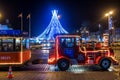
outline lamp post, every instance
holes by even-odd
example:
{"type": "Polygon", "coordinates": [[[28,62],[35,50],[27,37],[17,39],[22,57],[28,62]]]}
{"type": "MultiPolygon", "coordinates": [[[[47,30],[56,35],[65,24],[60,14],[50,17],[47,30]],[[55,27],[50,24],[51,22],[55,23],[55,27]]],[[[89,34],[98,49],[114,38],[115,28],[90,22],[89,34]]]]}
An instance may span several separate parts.
{"type": "Polygon", "coordinates": [[[108,32],[109,34],[108,45],[110,47],[111,40],[111,36],[110,35],[112,34],[111,31],[113,27],[112,22],[112,17],[113,11],[111,11],[107,13],[106,12],[105,16],[108,17],[108,32]]]}

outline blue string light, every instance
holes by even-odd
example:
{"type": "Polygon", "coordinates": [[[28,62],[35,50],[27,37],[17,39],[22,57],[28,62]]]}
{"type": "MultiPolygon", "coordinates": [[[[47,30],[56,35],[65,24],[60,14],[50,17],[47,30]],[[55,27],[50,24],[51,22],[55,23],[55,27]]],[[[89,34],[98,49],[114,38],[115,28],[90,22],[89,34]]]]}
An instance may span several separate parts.
{"type": "Polygon", "coordinates": [[[67,34],[68,33],[62,26],[59,21],[58,18],[57,13],[59,12],[57,10],[53,10],[52,13],[53,15],[51,20],[48,26],[43,33],[38,36],[37,38],[41,39],[39,38],[43,39],[55,41],[54,36],[56,34],[64,34],[62,33],[67,34]]]}

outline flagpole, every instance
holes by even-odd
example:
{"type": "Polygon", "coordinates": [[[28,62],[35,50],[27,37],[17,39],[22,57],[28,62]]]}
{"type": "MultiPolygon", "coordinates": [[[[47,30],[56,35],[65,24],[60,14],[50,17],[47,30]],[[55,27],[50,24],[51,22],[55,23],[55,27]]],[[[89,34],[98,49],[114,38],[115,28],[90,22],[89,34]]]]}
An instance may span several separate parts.
{"type": "Polygon", "coordinates": [[[21,16],[21,31],[23,31],[23,16],[21,16]]]}
{"type": "Polygon", "coordinates": [[[21,31],[23,31],[23,16],[21,12],[18,16],[19,19],[20,17],[20,23],[21,31]]]}
{"type": "Polygon", "coordinates": [[[31,14],[29,14],[29,39],[31,36],[31,14]]]}

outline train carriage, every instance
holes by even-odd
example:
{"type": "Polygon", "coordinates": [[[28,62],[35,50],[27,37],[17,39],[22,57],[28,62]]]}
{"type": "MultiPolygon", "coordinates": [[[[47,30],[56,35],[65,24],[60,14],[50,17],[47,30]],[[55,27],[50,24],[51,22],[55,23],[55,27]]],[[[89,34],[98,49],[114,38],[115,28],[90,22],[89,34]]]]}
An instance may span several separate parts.
{"type": "Polygon", "coordinates": [[[0,30],[0,63],[1,67],[3,64],[3,66],[14,65],[22,65],[29,61],[31,57],[31,52],[29,48],[29,39],[24,37],[22,34],[23,33],[19,30],[0,30]]]}

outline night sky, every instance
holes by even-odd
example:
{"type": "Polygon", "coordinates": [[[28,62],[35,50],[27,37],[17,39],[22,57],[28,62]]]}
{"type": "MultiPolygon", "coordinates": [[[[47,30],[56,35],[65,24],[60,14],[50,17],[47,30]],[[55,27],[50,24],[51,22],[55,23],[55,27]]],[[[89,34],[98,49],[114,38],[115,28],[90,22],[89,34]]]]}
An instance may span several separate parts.
{"type": "Polygon", "coordinates": [[[97,31],[98,29],[98,24],[101,24],[106,30],[107,24],[107,18],[104,17],[104,14],[109,11],[112,10],[114,11],[113,20],[114,22],[116,27],[120,27],[120,0],[0,0],[0,13],[1,13],[3,17],[0,19],[0,23],[5,24],[5,20],[8,19],[10,20],[9,26],[15,29],[20,29],[20,18],[18,18],[18,15],[21,13],[23,13],[24,23],[24,31],[27,31],[28,29],[28,21],[26,18],[26,17],[30,12],[31,14],[32,32],[32,36],[37,36],[42,33],[42,32],[48,25],[51,19],[52,15],[51,11],[54,9],[56,9],[58,10],[58,14],[61,16],[60,21],[62,25],[67,31],[72,33],[73,32],[77,29],[80,29],[81,25],[86,25],[89,27],[90,31],[97,31]]]}

